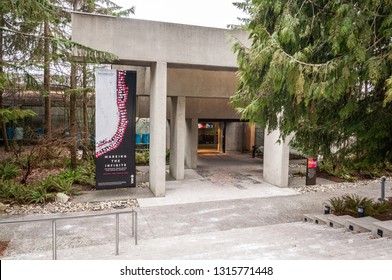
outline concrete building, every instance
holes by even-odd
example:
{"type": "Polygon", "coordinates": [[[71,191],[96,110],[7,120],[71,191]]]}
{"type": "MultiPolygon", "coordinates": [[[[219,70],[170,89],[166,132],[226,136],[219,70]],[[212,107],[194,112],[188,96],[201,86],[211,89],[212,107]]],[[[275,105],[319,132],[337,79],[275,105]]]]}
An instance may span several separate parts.
{"type": "MultiPolygon", "coordinates": [[[[72,40],[92,48],[113,53],[120,58],[112,68],[137,71],[137,117],[150,117],[150,188],[156,196],[165,196],[165,158],[166,148],[170,145],[170,173],[177,180],[184,179],[184,168],[197,168],[197,152],[199,140],[221,151],[250,149],[252,143],[243,139],[252,139],[252,131],[247,124],[240,122],[240,117],[228,103],[231,96],[235,93],[237,82],[236,72],[237,68],[236,56],[231,49],[235,39],[247,44],[248,34],[242,31],[131,19],[81,13],[73,13],[72,18],[72,40]],[[170,123],[170,131],[167,131],[167,119],[170,123]],[[204,129],[204,133],[199,138],[199,132],[204,129]]],[[[289,149],[287,145],[280,145],[276,143],[279,132],[265,136],[264,169],[264,181],[283,187],[288,187],[288,165],[289,149]]]]}

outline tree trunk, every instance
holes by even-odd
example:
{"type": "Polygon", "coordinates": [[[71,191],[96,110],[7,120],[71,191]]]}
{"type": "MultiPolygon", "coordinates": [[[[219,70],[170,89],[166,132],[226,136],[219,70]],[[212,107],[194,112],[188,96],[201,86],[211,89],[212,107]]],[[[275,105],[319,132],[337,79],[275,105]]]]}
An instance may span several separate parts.
{"type": "MultiPolygon", "coordinates": [[[[5,124],[0,115],[0,128],[2,132],[5,149],[6,151],[10,151],[10,147],[6,131],[6,124],[5,124]]],[[[4,30],[0,29],[0,77],[4,74],[3,71],[3,31],[4,30]]],[[[3,100],[4,88],[0,86],[0,109],[4,108],[3,100]]],[[[4,26],[4,20],[3,15],[0,15],[0,26],[4,26]]]]}
{"type": "Polygon", "coordinates": [[[77,133],[76,112],[76,93],[75,91],[77,87],[76,69],[76,65],[75,63],[71,63],[71,83],[70,104],[70,134],[71,140],[70,144],[71,162],[71,168],[74,169],[77,167],[77,133]]]}
{"type": "MultiPolygon", "coordinates": [[[[84,140],[84,151],[83,156],[86,156],[89,145],[89,132],[88,113],[88,93],[85,91],[83,95],[83,124],[84,134],[83,132],[84,140]]],[[[87,87],[87,68],[86,64],[83,64],[83,88],[86,89],[87,87]]]]}
{"type": "Polygon", "coordinates": [[[50,139],[52,136],[52,128],[51,121],[52,123],[51,112],[51,105],[50,82],[50,52],[49,43],[50,45],[49,36],[49,26],[47,21],[45,21],[44,24],[44,125],[46,137],[50,139]]]}

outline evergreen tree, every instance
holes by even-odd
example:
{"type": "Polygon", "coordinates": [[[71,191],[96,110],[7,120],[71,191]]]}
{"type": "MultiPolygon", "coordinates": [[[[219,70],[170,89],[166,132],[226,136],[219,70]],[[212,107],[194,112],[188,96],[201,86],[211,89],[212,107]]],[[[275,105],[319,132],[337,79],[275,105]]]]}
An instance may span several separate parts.
{"type": "MultiPolygon", "coordinates": [[[[77,109],[76,104],[77,95],[83,92],[83,102],[84,144],[88,143],[88,137],[87,110],[86,97],[88,89],[86,87],[86,83],[87,67],[82,67],[84,70],[82,74],[83,75],[81,88],[78,88],[77,76],[78,66],[76,62],[71,60],[70,87],[70,111],[69,115],[70,119],[71,150],[71,167],[76,169],[77,161],[77,118],[76,113],[77,109]]],[[[79,11],[117,16],[127,16],[131,13],[134,13],[134,8],[128,9],[124,9],[113,2],[109,0],[68,0],[71,11],[79,11]]]]}
{"type": "MultiPolygon", "coordinates": [[[[36,83],[26,68],[34,68],[34,59],[37,48],[37,40],[31,40],[36,34],[36,29],[40,21],[48,21],[52,18],[52,14],[55,12],[54,7],[44,0],[35,1],[29,0],[18,0],[16,1],[0,0],[0,117],[0,124],[6,150],[9,150],[9,145],[6,130],[4,115],[11,113],[9,109],[4,109],[3,98],[5,88],[12,86],[13,75],[24,75],[26,79],[25,84],[27,87],[36,86],[36,83]]],[[[22,112],[19,109],[14,112],[22,112]]]]}
{"type": "MultiPolygon", "coordinates": [[[[110,61],[117,58],[111,54],[94,50],[71,41],[70,34],[70,23],[72,4],[76,1],[56,0],[0,0],[0,107],[3,111],[3,95],[5,88],[12,86],[12,76],[23,74],[26,78],[24,83],[26,87],[41,91],[44,97],[45,117],[44,123],[46,132],[51,136],[51,102],[50,89],[52,73],[51,69],[55,67],[61,71],[57,76],[62,76],[69,71],[69,63],[77,56],[80,61],[96,63],[102,61],[110,61]],[[43,80],[33,78],[34,74],[38,74],[43,70],[43,80]]],[[[100,12],[111,12],[120,14],[125,14],[131,10],[124,11],[118,6],[106,0],[81,0],[76,2],[82,6],[92,7],[100,12]],[[103,7],[96,3],[104,3],[103,7]]],[[[4,123],[0,116],[0,123],[7,150],[8,146],[4,123]]]]}
{"type": "Polygon", "coordinates": [[[237,42],[234,47],[238,58],[239,70],[239,82],[236,95],[232,97],[231,103],[244,118],[273,130],[279,127],[282,138],[294,132],[295,136],[292,145],[308,155],[321,155],[324,159],[352,166],[359,169],[377,166],[383,167],[392,161],[392,0],[311,0],[248,0],[238,6],[246,11],[250,17],[243,28],[249,32],[250,47],[237,42]]]}

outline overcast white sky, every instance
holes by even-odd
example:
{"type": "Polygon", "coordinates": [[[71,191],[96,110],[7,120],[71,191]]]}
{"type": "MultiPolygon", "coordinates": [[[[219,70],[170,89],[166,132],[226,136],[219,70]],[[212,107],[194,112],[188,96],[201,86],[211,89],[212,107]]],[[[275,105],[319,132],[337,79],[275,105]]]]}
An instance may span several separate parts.
{"type": "Polygon", "coordinates": [[[133,18],[178,23],[211,27],[226,28],[230,24],[239,24],[238,17],[244,17],[244,13],[231,4],[234,2],[241,2],[241,0],[111,0],[114,2],[125,8],[136,6],[135,15],[130,16],[133,18]]]}

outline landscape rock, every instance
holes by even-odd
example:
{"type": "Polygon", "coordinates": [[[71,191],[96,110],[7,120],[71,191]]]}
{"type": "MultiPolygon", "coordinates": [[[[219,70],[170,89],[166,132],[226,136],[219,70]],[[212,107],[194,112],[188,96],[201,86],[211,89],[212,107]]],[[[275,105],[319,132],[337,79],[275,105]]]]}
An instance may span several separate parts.
{"type": "Polygon", "coordinates": [[[0,203],[0,212],[4,212],[7,208],[7,206],[2,203],[0,203]]]}
{"type": "Polygon", "coordinates": [[[58,202],[65,203],[69,201],[70,197],[67,195],[63,193],[57,193],[56,197],[56,201],[58,202]]]}

